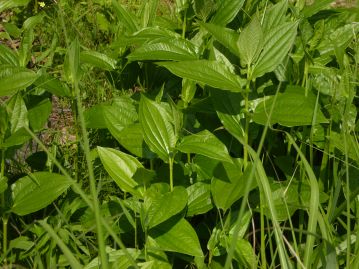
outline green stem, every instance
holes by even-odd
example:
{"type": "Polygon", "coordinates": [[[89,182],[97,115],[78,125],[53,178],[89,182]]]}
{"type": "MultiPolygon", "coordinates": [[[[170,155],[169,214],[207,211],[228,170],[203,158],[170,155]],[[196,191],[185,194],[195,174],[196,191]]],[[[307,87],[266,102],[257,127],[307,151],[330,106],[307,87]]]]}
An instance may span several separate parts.
{"type": "Polygon", "coordinates": [[[184,12],[184,16],[182,26],[182,37],[185,38],[186,31],[187,19],[187,8],[184,12]]]}
{"type": "Polygon", "coordinates": [[[260,248],[261,252],[261,268],[265,269],[266,267],[267,269],[266,255],[265,236],[264,216],[264,210],[263,205],[264,203],[262,195],[260,197],[260,218],[261,236],[261,244],[260,248]]]}
{"type": "Polygon", "coordinates": [[[174,159],[171,157],[169,157],[169,164],[170,180],[170,189],[172,193],[173,190],[173,165],[174,159]]]}
{"type": "MultiPolygon", "coordinates": [[[[8,217],[6,213],[4,212],[2,217],[3,227],[3,253],[5,266],[6,268],[6,264],[7,246],[7,231],[8,217]]],[[[1,164],[0,179],[4,180],[5,170],[5,150],[2,150],[1,153],[1,164]]],[[[4,194],[1,194],[1,205],[4,207],[0,210],[5,211],[5,198],[4,194]]]]}
{"type": "Polygon", "coordinates": [[[247,147],[249,140],[249,126],[250,122],[249,113],[249,101],[248,94],[250,90],[250,70],[248,70],[248,75],[247,79],[246,90],[244,94],[245,104],[245,132],[244,141],[245,145],[243,149],[244,161],[244,170],[247,166],[248,160],[248,151],[247,147]]]}
{"type": "Polygon", "coordinates": [[[93,169],[93,165],[91,161],[90,149],[88,135],[86,128],[83,109],[82,104],[80,91],[79,87],[76,82],[74,86],[77,103],[77,107],[78,115],[82,133],[83,143],[84,152],[89,175],[90,183],[90,188],[93,200],[93,206],[95,215],[98,241],[100,254],[101,268],[105,269],[109,268],[107,256],[105,248],[105,241],[102,229],[100,211],[97,193],[96,183],[93,169]]]}

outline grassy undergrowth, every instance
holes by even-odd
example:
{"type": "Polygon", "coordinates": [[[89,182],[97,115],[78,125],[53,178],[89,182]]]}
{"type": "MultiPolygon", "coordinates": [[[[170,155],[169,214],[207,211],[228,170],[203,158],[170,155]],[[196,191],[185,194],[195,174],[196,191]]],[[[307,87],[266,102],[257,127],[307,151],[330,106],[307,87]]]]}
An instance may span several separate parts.
{"type": "Polygon", "coordinates": [[[0,31],[0,190],[1,240],[0,265],[4,268],[231,268],[359,268],[359,219],[358,66],[359,11],[354,2],[333,6],[332,1],[206,0],[185,0],[113,1],[105,0],[75,1],[69,0],[49,1],[5,0],[0,3],[1,24],[0,31]]]}

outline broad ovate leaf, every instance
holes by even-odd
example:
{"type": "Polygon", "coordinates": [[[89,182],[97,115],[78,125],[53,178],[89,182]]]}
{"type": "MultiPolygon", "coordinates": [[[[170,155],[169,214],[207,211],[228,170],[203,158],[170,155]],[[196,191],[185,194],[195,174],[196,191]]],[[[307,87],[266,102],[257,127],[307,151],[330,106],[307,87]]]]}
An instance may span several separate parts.
{"type": "Polygon", "coordinates": [[[211,21],[213,24],[225,26],[233,20],[241,9],[245,1],[246,0],[223,0],[217,2],[219,6],[216,12],[211,21]]]}
{"type": "Polygon", "coordinates": [[[7,96],[12,94],[18,91],[18,90],[22,90],[34,83],[37,78],[39,77],[37,74],[30,70],[23,68],[11,68],[12,70],[7,69],[5,72],[4,69],[0,68],[0,96],[7,96]]]}
{"type": "Polygon", "coordinates": [[[239,38],[239,34],[235,31],[231,29],[225,27],[210,23],[206,23],[206,24],[202,23],[201,26],[205,29],[211,34],[212,34],[215,39],[227,48],[235,55],[240,58],[240,53],[239,46],[237,46],[237,43],[239,38]]]}
{"type": "Polygon", "coordinates": [[[161,193],[155,190],[155,187],[148,189],[145,194],[144,206],[145,208],[145,216],[144,223],[146,227],[150,228],[154,227],[163,222],[182,211],[185,207],[187,203],[187,192],[185,188],[180,186],[174,188],[172,192],[161,193]]]}
{"type": "Polygon", "coordinates": [[[158,63],[157,64],[166,68],[176,75],[180,77],[189,79],[198,82],[202,83],[215,88],[237,92],[241,92],[244,84],[242,79],[231,71],[225,64],[217,61],[201,60],[197,60],[193,61],[169,62],[158,63]]]}
{"type": "Polygon", "coordinates": [[[232,160],[226,147],[215,135],[207,130],[204,130],[198,133],[184,137],[177,146],[177,149],[185,153],[194,153],[209,157],[218,160],[226,162],[232,163],[232,160]]]}
{"type": "Polygon", "coordinates": [[[192,60],[196,60],[198,57],[196,52],[198,49],[190,42],[186,40],[182,39],[165,38],[155,42],[147,43],[137,49],[128,56],[129,61],[134,61],[157,60],[172,60],[177,61],[192,60]]]}
{"type": "Polygon", "coordinates": [[[241,65],[244,66],[250,65],[255,62],[264,45],[263,40],[263,34],[261,25],[258,17],[254,16],[250,23],[243,29],[240,35],[237,43],[241,65]]]}
{"type": "Polygon", "coordinates": [[[103,164],[105,169],[111,177],[116,183],[120,188],[123,192],[128,192],[136,196],[142,197],[143,193],[143,189],[141,187],[133,178],[138,168],[143,168],[142,164],[138,160],[132,156],[111,148],[97,147],[98,154],[103,164]]]}
{"type": "Polygon", "coordinates": [[[171,218],[171,219],[157,226],[149,231],[149,236],[155,240],[161,250],[175,252],[185,254],[192,256],[198,256],[202,258],[203,254],[198,237],[194,229],[186,219],[182,218],[181,219],[175,218],[171,218]]]}
{"type": "MultiPolygon", "coordinates": [[[[305,89],[298,86],[288,86],[284,93],[279,93],[275,103],[275,107],[271,116],[270,123],[272,125],[276,123],[281,125],[290,127],[295,126],[302,126],[321,123],[327,123],[328,121],[320,109],[320,105],[316,103],[316,96],[310,90],[305,96],[305,89]]],[[[260,103],[256,106],[253,118],[254,122],[265,125],[268,119],[269,113],[274,101],[274,96],[262,99],[260,103]]]]}
{"type": "Polygon", "coordinates": [[[206,213],[207,212],[213,208],[213,206],[211,198],[211,185],[203,182],[197,182],[187,188],[188,196],[188,203],[187,216],[192,216],[206,213]]]}
{"type": "Polygon", "coordinates": [[[265,73],[273,71],[278,65],[282,63],[283,59],[287,56],[294,42],[296,36],[298,23],[296,22],[288,22],[280,25],[272,29],[270,32],[265,35],[263,49],[256,62],[253,69],[252,77],[255,78],[259,77],[265,74],[265,73]]]}
{"type": "MultiPolygon", "coordinates": [[[[241,159],[236,159],[234,164],[222,163],[218,164],[214,171],[214,177],[211,184],[211,191],[215,205],[218,208],[225,210],[229,209],[231,205],[244,196],[249,177],[252,169],[252,165],[248,165],[244,173],[241,173],[242,168],[241,159]]],[[[253,179],[251,187],[250,185],[250,190],[256,187],[256,183],[253,179]]]]}
{"type": "Polygon", "coordinates": [[[158,103],[149,99],[142,94],[139,107],[139,120],[142,127],[145,141],[151,150],[159,156],[163,160],[166,162],[169,160],[170,154],[173,150],[176,143],[176,139],[174,131],[174,127],[171,122],[170,123],[171,118],[167,111],[158,103]]]}
{"type": "Polygon", "coordinates": [[[72,183],[65,176],[53,173],[45,172],[36,172],[22,178],[16,181],[11,187],[12,192],[13,204],[11,208],[11,211],[19,215],[24,215],[32,213],[41,209],[47,206],[60,196],[72,183]]]}
{"type": "Polygon", "coordinates": [[[85,63],[104,70],[114,70],[116,67],[117,61],[114,59],[110,57],[105,54],[94,51],[84,51],[80,53],[80,59],[81,63],[85,63]]]}
{"type": "Polygon", "coordinates": [[[21,94],[18,93],[11,98],[7,104],[9,114],[10,118],[9,118],[11,126],[10,130],[12,135],[13,134],[17,131],[23,127],[27,127],[29,124],[28,116],[28,112],[24,101],[21,95],[21,94]]]}

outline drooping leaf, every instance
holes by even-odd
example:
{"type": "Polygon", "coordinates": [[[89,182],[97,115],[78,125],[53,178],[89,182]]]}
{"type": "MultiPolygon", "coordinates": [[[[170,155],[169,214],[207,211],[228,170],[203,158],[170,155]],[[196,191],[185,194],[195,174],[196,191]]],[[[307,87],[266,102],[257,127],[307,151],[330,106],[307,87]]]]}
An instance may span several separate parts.
{"type": "Polygon", "coordinates": [[[142,95],[141,97],[139,109],[139,117],[140,123],[142,127],[145,141],[151,150],[157,154],[160,158],[166,162],[168,161],[170,154],[173,150],[176,143],[176,139],[173,126],[170,121],[170,117],[165,110],[161,105],[153,101],[142,95]]]}
{"type": "Polygon", "coordinates": [[[173,191],[164,193],[160,193],[151,188],[146,191],[145,196],[144,204],[145,210],[145,216],[144,223],[147,228],[152,228],[162,223],[183,210],[186,206],[188,197],[186,189],[183,187],[174,187],[173,191]]]}
{"type": "Polygon", "coordinates": [[[12,135],[13,134],[17,131],[23,127],[27,127],[29,124],[28,116],[28,112],[24,101],[21,95],[20,94],[16,94],[11,98],[7,104],[10,113],[9,114],[10,118],[9,118],[11,126],[10,130],[11,130],[12,135]]]}
{"type": "Polygon", "coordinates": [[[0,76],[0,86],[1,84],[0,92],[0,96],[7,96],[12,94],[19,90],[25,89],[27,87],[34,83],[34,82],[38,77],[38,75],[32,71],[25,69],[19,69],[5,76],[0,76]]]}
{"type": "Polygon", "coordinates": [[[83,63],[89,64],[93,66],[104,70],[114,70],[116,67],[117,61],[114,59],[110,57],[105,54],[94,51],[82,51],[80,54],[80,61],[83,63]]]}
{"type": "Polygon", "coordinates": [[[207,212],[213,208],[213,206],[211,198],[211,190],[210,192],[211,185],[203,182],[197,182],[187,188],[188,196],[188,203],[187,216],[192,216],[206,213],[207,212]]]}
{"type": "Polygon", "coordinates": [[[244,66],[250,65],[255,62],[262,49],[264,45],[263,40],[263,34],[261,25],[258,17],[254,16],[250,23],[243,29],[240,35],[237,43],[241,65],[244,66]]]}
{"type": "Polygon", "coordinates": [[[193,8],[196,15],[199,18],[203,21],[206,21],[207,19],[212,13],[216,9],[216,5],[215,1],[211,0],[195,0],[193,4],[193,8]]]}
{"type": "Polygon", "coordinates": [[[194,60],[198,59],[196,47],[190,42],[186,40],[182,39],[174,39],[161,39],[157,42],[153,42],[147,43],[142,46],[138,48],[127,57],[131,61],[160,60],[172,60],[177,61],[194,60]]]}
{"type": "Polygon", "coordinates": [[[137,21],[136,20],[134,16],[120,4],[119,4],[117,0],[113,0],[112,3],[113,6],[116,14],[119,19],[124,26],[124,29],[125,27],[127,33],[131,34],[137,31],[138,29],[137,21]]]}
{"type": "Polygon", "coordinates": [[[38,15],[32,16],[30,17],[25,20],[22,27],[23,30],[27,30],[34,29],[35,26],[41,23],[44,18],[47,15],[42,11],[37,14],[38,15]]]}
{"type": "Polygon", "coordinates": [[[219,2],[219,6],[216,12],[211,21],[213,24],[225,26],[233,20],[241,9],[245,1],[243,0],[224,0],[219,2]]]}
{"type": "Polygon", "coordinates": [[[190,79],[210,86],[215,88],[237,92],[241,92],[242,90],[243,82],[240,77],[234,74],[228,69],[226,65],[220,62],[215,61],[203,60],[198,60],[194,61],[169,62],[161,63],[157,63],[157,64],[166,68],[176,75],[180,77],[190,79]]]}
{"type": "Polygon", "coordinates": [[[70,45],[67,50],[67,51],[64,62],[64,71],[66,79],[73,84],[78,82],[79,81],[80,71],[80,46],[79,41],[76,37],[70,45]]]}
{"type": "Polygon", "coordinates": [[[227,48],[235,55],[240,58],[240,54],[239,47],[237,44],[239,38],[239,34],[235,31],[231,29],[211,23],[205,23],[207,24],[202,23],[201,26],[207,30],[208,32],[212,34],[215,39],[227,48]]]}
{"type": "Polygon", "coordinates": [[[31,29],[27,29],[24,31],[20,46],[19,51],[19,55],[18,59],[19,59],[20,66],[25,67],[26,67],[27,64],[31,56],[31,52],[32,44],[34,40],[34,33],[33,29],[29,28],[31,29]]]}
{"type": "Polygon", "coordinates": [[[14,51],[13,51],[8,47],[2,44],[0,44],[0,64],[4,64],[16,66],[19,66],[19,62],[18,57],[14,51]]]}
{"type": "Polygon", "coordinates": [[[46,172],[36,172],[22,178],[16,181],[11,187],[12,190],[13,204],[11,208],[11,211],[21,216],[32,213],[41,209],[47,206],[60,196],[72,183],[64,176],[58,174],[46,172]]]}
{"type": "Polygon", "coordinates": [[[226,162],[232,163],[232,160],[225,145],[213,134],[207,130],[205,130],[198,133],[184,137],[177,146],[177,149],[185,153],[194,153],[209,157],[218,160],[226,162]]]}
{"type": "MultiPolygon", "coordinates": [[[[298,86],[288,86],[284,93],[279,93],[275,104],[275,108],[272,114],[270,124],[278,123],[284,126],[290,127],[295,126],[311,125],[313,123],[313,119],[316,106],[316,96],[312,92],[308,92],[308,96],[305,96],[305,89],[298,86]]],[[[265,125],[267,121],[269,112],[275,98],[273,97],[265,98],[256,106],[253,119],[257,123],[265,125]]],[[[328,121],[320,110],[319,104],[315,117],[315,123],[327,123],[328,121]]]]}
{"type": "Polygon", "coordinates": [[[288,53],[292,46],[296,36],[298,23],[296,22],[288,22],[280,25],[272,29],[269,33],[265,35],[264,42],[264,46],[262,51],[258,58],[253,70],[252,77],[254,78],[259,77],[265,74],[265,73],[273,71],[283,60],[288,53]]]}
{"type": "Polygon", "coordinates": [[[310,5],[306,5],[302,11],[302,15],[307,18],[312,16],[324,9],[329,7],[332,2],[333,4],[333,1],[329,0],[322,0],[320,1],[315,1],[311,4],[310,5]]]}
{"type": "Polygon", "coordinates": [[[159,246],[162,250],[167,251],[176,252],[186,254],[192,256],[203,256],[203,254],[199,241],[198,237],[195,231],[191,225],[185,219],[171,218],[171,219],[157,226],[149,231],[149,236],[154,239],[159,246]]]}
{"type": "Polygon", "coordinates": [[[136,173],[137,169],[143,167],[141,163],[137,159],[132,156],[111,148],[97,147],[98,154],[106,170],[111,177],[121,189],[122,191],[131,193],[136,196],[142,197],[143,189],[139,185],[133,178],[134,174],[136,173]]]}

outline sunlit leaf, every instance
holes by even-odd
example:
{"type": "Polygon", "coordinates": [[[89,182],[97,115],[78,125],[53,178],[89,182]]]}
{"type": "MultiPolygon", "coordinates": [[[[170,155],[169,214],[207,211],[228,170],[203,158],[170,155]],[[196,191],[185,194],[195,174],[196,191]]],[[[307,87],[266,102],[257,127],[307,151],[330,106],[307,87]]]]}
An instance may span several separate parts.
{"type": "Polygon", "coordinates": [[[11,187],[12,190],[13,204],[11,208],[11,211],[19,215],[24,215],[32,213],[41,209],[47,206],[60,196],[72,183],[64,176],[58,174],[46,172],[36,172],[22,178],[16,181],[11,187]]]}

